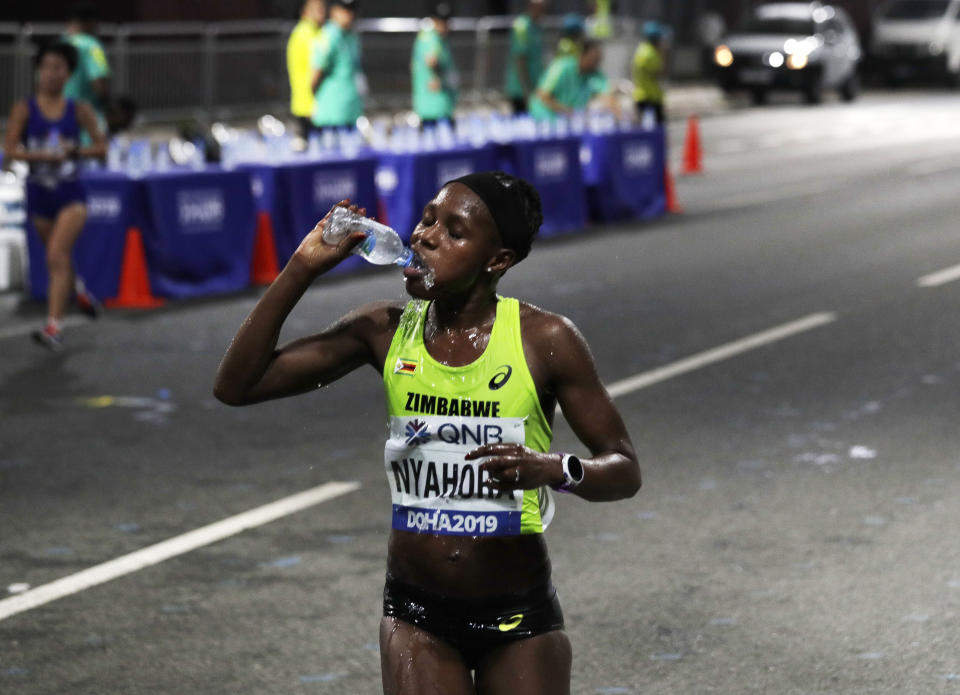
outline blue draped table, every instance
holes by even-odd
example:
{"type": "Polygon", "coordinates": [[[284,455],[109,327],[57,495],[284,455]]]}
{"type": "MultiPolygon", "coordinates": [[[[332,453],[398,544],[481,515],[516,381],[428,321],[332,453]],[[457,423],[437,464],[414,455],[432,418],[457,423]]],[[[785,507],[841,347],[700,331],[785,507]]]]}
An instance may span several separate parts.
{"type": "Polygon", "coordinates": [[[600,134],[583,134],[581,158],[590,216],[594,220],[601,222],[629,219],[650,219],[664,214],[666,207],[664,179],[665,151],[664,129],[659,128],[652,130],[641,130],[600,134]]]}
{"type": "Polygon", "coordinates": [[[255,224],[255,211],[249,173],[211,168],[203,171],[180,171],[149,174],[140,181],[146,201],[142,230],[151,286],[154,293],[160,296],[179,299],[239,291],[249,286],[255,224]]]}
{"type": "MultiPolygon", "coordinates": [[[[237,168],[250,176],[257,212],[269,214],[280,268],[290,259],[302,240],[331,207],[343,199],[348,199],[367,210],[369,216],[376,217],[378,213],[378,199],[374,182],[377,160],[372,154],[363,154],[351,159],[336,159],[314,160],[276,164],[244,164],[237,168]]],[[[366,265],[362,258],[349,258],[335,268],[334,273],[348,272],[366,265]]]]}
{"type": "Polygon", "coordinates": [[[521,140],[496,145],[497,167],[528,181],[538,190],[542,201],[543,219],[540,235],[545,237],[576,231],[585,227],[587,220],[585,195],[580,163],[580,138],[575,136],[529,140],[521,140]]]}
{"type": "MultiPolygon", "coordinates": [[[[352,159],[331,159],[243,165],[229,172],[213,166],[201,171],[175,170],[134,179],[118,172],[85,172],[81,179],[87,189],[88,219],[75,248],[76,269],[93,293],[102,298],[117,296],[127,230],[135,228],[142,231],[151,287],[156,295],[177,299],[238,291],[249,286],[257,217],[268,216],[281,267],[320,218],[339,200],[349,198],[398,231],[405,242],[420,219],[422,208],[445,182],[471,172],[500,168],[530,181],[542,195],[544,220],[540,234],[547,236],[584,229],[588,218],[601,222],[626,219],[648,219],[665,213],[664,168],[665,150],[663,129],[563,137],[418,152],[365,152],[352,159]]],[[[28,236],[31,296],[41,300],[47,296],[45,251],[33,231],[28,236]]],[[[348,273],[366,265],[360,258],[350,258],[335,270],[348,273]]]]}

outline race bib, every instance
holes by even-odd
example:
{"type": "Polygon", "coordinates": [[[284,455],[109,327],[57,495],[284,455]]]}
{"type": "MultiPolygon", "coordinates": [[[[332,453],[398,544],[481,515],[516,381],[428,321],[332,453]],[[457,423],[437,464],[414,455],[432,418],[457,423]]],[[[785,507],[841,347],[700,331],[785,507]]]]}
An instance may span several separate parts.
{"type": "Polygon", "coordinates": [[[489,474],[479,469],[484,460],[465,460],[464,455],[483,444],[506,443],[525,443],[523,418],[452,417],[412,415],[390,418],[390,435],[385,446],[385,469],[393,503],[393,528],[398,530],[455,535],[486,536],[520,535],[523,491],[499,492],[490,485],[489,474]]]}

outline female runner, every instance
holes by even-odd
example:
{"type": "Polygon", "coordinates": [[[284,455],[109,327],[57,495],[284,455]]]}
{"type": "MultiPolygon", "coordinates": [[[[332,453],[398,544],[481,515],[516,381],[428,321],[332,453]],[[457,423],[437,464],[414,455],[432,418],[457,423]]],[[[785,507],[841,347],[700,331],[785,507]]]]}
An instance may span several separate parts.
{"type": "Polygon", "coordinates": [[[81,279],[74,274],[71,253],[86,221],[85,191],[77,178],[76,159],[84,157],[105,157],[107,141],[100,130],[92,107],[85,102],[68,99],[63,96],[64,87],[77,63],[76,49],[66,43],[53,43],[40,48],[36,58],[36,89],[34,97],[17,102],[11,109],[4,141],[5,167],[13,160],[26,161],[30,167],[26,188],[27,213],[45,247],[48,273],[48,316],[44,328],[33,333],[34,340],[51,349],[59,349],[63,342],[61,324],[71,293],[75,288],[78,307],[87,315],[96,316],[100,304],[86,290],[81,279]],[[81,130],[87,130],[93,143],[88,147],[79,147],[81,130]]]}
{"type": "Polygon", "coordinates": [[[382,373],[391,425],[383,459],[394,505],[380,636],[383,688],[387,694],[569,694],[571,654],[542,533],[553,514],[550,488],[570,492],[593,502],[634,496],[640,486],[639,466],[627,430],[597,374],[587,343],[569,319],[495,293],[499,279],[526,256],[542,220],[539,197],[530,184],[497,171],[468,175],[446,184],[426,207],[410,241],[418,262],[403,272],[410,303],[378,302],[356,309],[319,334],[276,348],[283,322],[313,280],[345,259],[364,234],[356,232],[335,246],[321,239],[325,217],[306,238],[238,331],[218,370],[214,395],[229,405],[242,405],[312,391],[365,364],[382,373]],[[589,458],[550,451],[551,426],[556,404],[590,454],[589,458]]]}

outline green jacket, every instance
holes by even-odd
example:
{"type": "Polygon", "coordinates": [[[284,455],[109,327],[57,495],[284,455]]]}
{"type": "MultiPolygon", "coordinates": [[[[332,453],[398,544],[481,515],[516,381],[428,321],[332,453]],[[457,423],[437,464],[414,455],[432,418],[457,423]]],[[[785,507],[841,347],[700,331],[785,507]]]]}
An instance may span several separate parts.
{"type": "Polygon", "coordinates": [[[457,79],[455,67],[448,39],[433,28],[421,30],[415,41],[411,61],[411,70],[414,110],[421,119],[452,118],[457,98],[457,79]],[[435,69],[429,68],[428,61],[435,58],[438,62],[435,69]],[[439,78],[439,88],[435,89],[430,86],[439,78]]]}
{"type": "Polygon", "coordinates": [[[317,126],[352,126],[363,113],[363,100],[357,84],[362,78],[360,46],[356,33],[352,31],[345,31],[336,23],[331,20],[326,23],[312,48],[311,68],[322,71],[323,78],[315,94],[315,102],[311,121],[317,126]]]}
{"type": "MultiPolygon", "coordinates": [[[[537,87],[537,92],[544,91],[563,106],[575,110],[585,110],[592,97],[606,91],[608,87],[607,79],[600,73],[580,73],[579,60],[576,56],[562,56],[553,60],[537,87]]],[[[542,120],[551,119],[558,115],[536,94],[530,99],[529,112],[532,117],[542,120]]]]}
{"type": "Polygon", "coordinates": [[[540,25],[528,15],[524,14],[516,18],[512,25],[510,50],[507,66],[505,85],[505,91],[508,98],[524,98],[528,96],[520,77],[517,65],[518,59],[523,59],[525,63],[529,91],[535,90],[543,71],[543,31],[540,25]]]}
{"type": "Polygon", "coordinates": [[[103,47],[97,38],[87,34],[71,34],[64,36],[64,40],[74,46],[77,52],[77,66],[64,88],[64,97],[72,99],[85,101],[91,104],[97,114],[102,118],[104,114],[104,105],[100,103],[93,89],[93,81],[109,76],[110,70],[103,47]]]}
{"type": "Polygon", "coordinates": [[[634,101],[643,102],[663,103],[663,91],[659,82],[659,78],[663,68],[663,59],[656,47],[650,41],[642,41],[638,47],[633,58],[632,69],[632,76],[634,84],[634,101]]]}

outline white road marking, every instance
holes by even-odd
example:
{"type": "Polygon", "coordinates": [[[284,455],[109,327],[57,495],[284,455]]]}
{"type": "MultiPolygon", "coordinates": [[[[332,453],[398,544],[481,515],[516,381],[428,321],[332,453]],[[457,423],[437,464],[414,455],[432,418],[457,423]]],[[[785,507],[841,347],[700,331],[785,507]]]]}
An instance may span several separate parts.
{"type": "Polygon", "coordinates": [[[927,275],[919,278],[916,282],[918,287],[934,287],[956,280],[960,279],[960,265],[956,265],[927,275]]]}
{"type": "Polygon", "coordinates": [[[0,620],[128,574],[256,527],[260,526],[359,489],[361,483],[355,482],[330,482],[222,520],[98,565],[0,601],[0,620]]]}
{"type": "MultiPolygon", "coordinates": [[[[0,328],[0,339],[2,339],[27,336],[43,326],[43,318],[32,324],[24,324],[0,328]]],[[[64,328],[74,327],[83,324],[88,323],[90,320],[82,317],[66,317],[61,322],[61,326],[64,328]]]]}
{"type": "Polygon", "coordinates": [[[606,387],[612,398],[630,393],[743,353],[828,324],[836,320],[838,316],[833,312],[820,312],[693,355],[672,363],[613,383],[606,387]]]}

